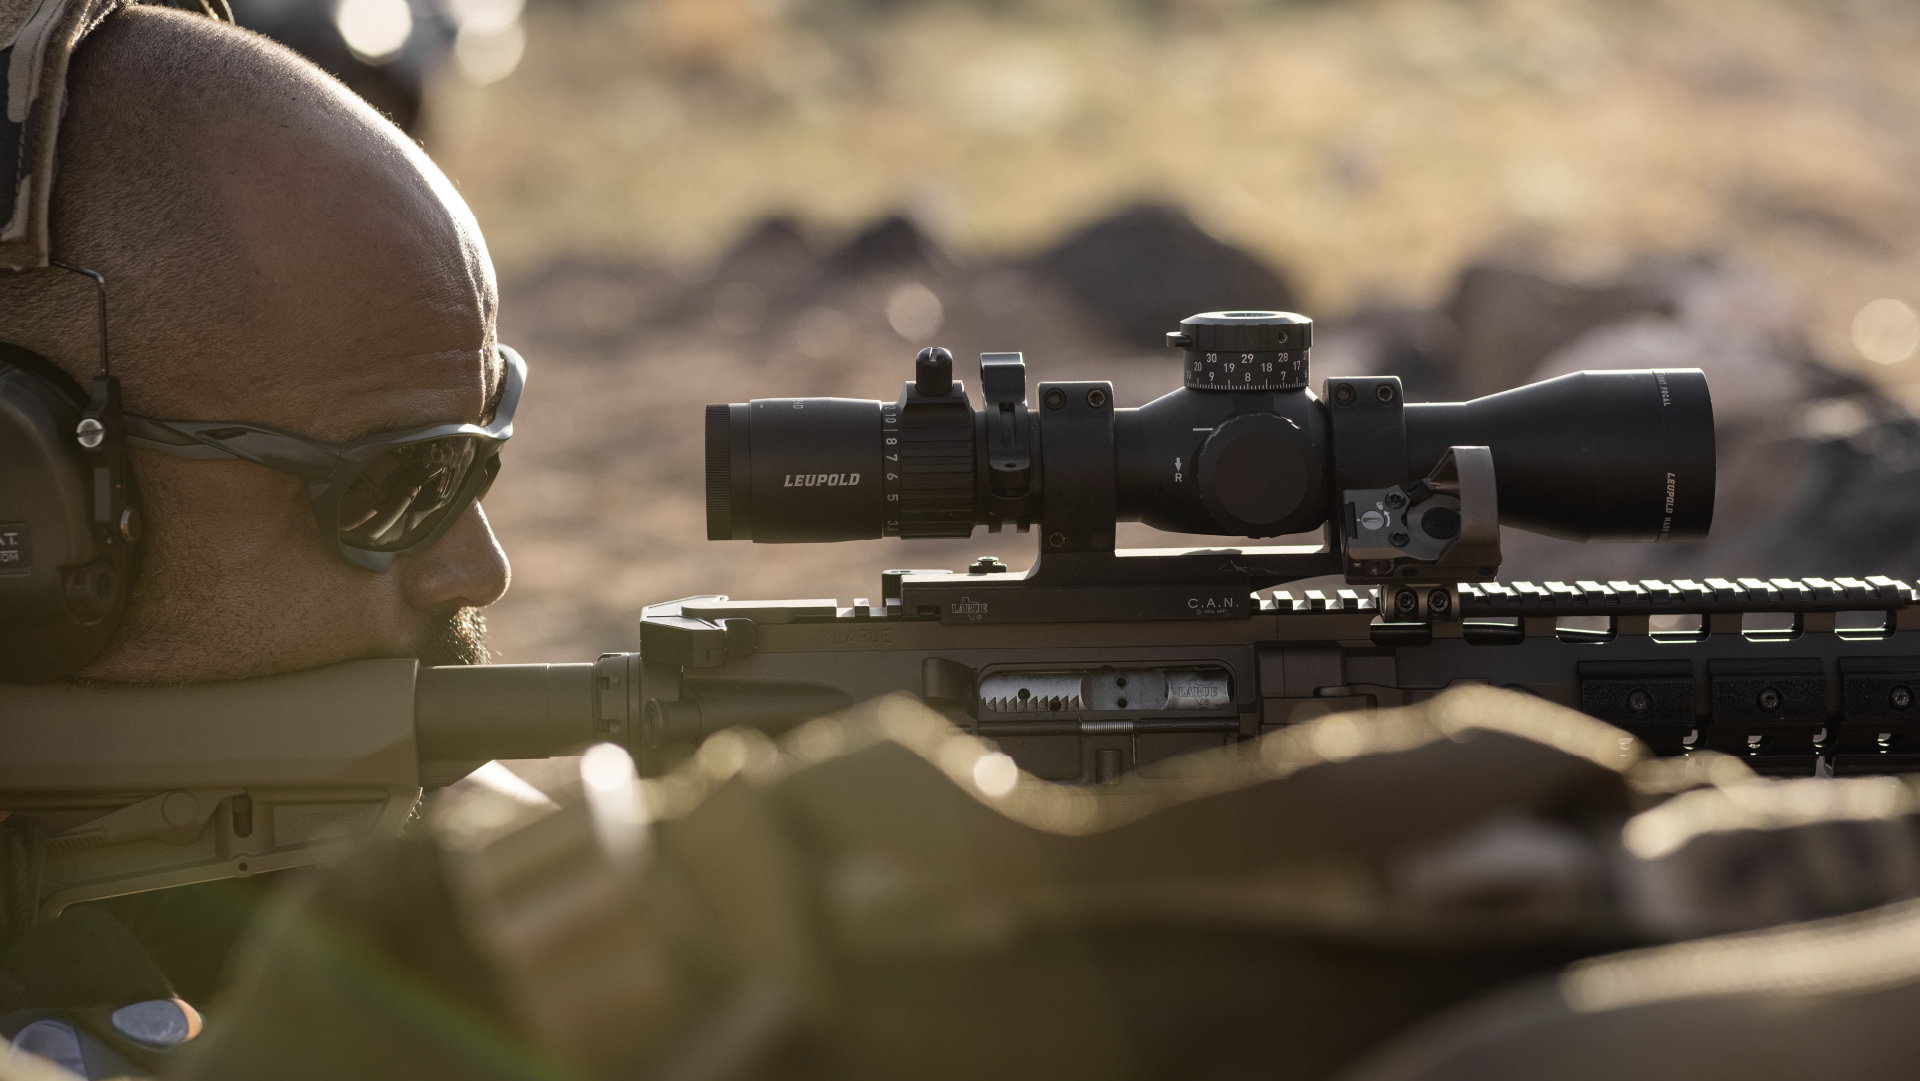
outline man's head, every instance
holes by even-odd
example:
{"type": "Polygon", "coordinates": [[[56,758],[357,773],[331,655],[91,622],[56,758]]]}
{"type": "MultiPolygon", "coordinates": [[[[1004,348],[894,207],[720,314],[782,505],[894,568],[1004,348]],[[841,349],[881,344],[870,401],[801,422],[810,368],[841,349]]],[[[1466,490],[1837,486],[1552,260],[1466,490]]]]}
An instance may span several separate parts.
{"type": "MultiPolygon", "coordinates": [[[[490,262],[472,216],[437,168],[393,126],[307,61],[264,39],[196,15],[136,6],[109,19],[73,55],[50,224],[57,259],[100,271],[109,283],[111,352],[128,411],[160,419],[253,421],[329,442],[437,423],[482,422],[503,376],[494,347],[495,288],[490,262]]],[[[506,589],[508,565],[477,504],[434,546],[379,575],[345,564],[320,537],[303,480],[244,461],[183,461],[135,448],[132,465],[146,503],[146,560],[119,635],[81,675],[104,680],[166,681],[246,677],[368,656],[421,656],[437,663],[484,660],[477,609],[506,589]]],[[[90,281],[49,271],[0,275],[0,338],[46,355],[84,383],[96,372],[98,351],[90,281]]]]}

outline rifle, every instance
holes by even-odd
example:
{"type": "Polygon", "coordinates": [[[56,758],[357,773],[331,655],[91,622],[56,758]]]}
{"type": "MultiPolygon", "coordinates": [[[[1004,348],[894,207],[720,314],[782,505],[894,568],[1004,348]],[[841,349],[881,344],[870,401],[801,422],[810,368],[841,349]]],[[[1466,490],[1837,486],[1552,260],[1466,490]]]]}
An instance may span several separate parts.
{"type": "Polygon", "coordinates": [[[606,740],[628,747],[645,776],[668,772],[714,732],[743,725],[774,733],[878,695],[909,690],[964,730],[994,742],[1028,774],[1063,783],[1149,784],[1167,759],[1335,714],[1417,703],[1461,682],[1517,688],[1611,722],[1659,755],[1721,750],[1766,773],[1807,775],[1920,771],[1913,688],[1920,687],[1920,600],[1908,584],[1883,578],[1462,586],[1457,620],[1381,623],[1377,591],[1278,591],[1251,600],[1241,619],[997,624],[973,618],[964,600],[938,616],[901,605],[898,590],[914,578],[970,577],[886,572],[881,605],[694,597],[644,609],[641,652],[608,654],[591,663],[422,668],[410,660],[363,660],[261,680],[172,686],[0,685],[0,798],[7,810],[7,925],[16,932],[79,901],[331,861],[365,838],[398,833],[425,789],[448,784],[493,758],[548,758],[606,740]],[[1789,612],[1789,627],[1743,630],[1744,616],[1789,612]],[[1693,630],[1651,631],[1654,616],[1698,616],[1693,630]]]}
{"type": "Polygon", "coordinates": [[[1020,354],[983,355],[984,409],[972,410],[943,350],[923,350],[899,403],[779,398],[707,409],[709,537],[776,541],[970,535],[975,525],[1040,527],[1041,555],[1024,575],[986,558],[959,572],[892,569],[881,574],[880,603],[695,597],[643,609],[639,649],[586,663],[422,669],[408,660],[361,661],[270,679],[177,687],[0,686],[0,807],[7,808],[7,917],[15,931],[76,901],[319,862],[404,823],[423,789],[451,782],[489,759],[562,755],[603,740],[627,746],[644,776],[668,772],[714,732],[744,725],[773,733],[881,694],[908,691],[1045,781],[1149,785],[1168,758],[1335,714],[1418,702],[1462,681],[1516,688],[1611,721],[1661,755],[1718,749],[1775,774],[1920,770],[1912,697],[1920,682],[1920,594],[1894,579],[1498,584],[1500,523],[1581,539],[1674,539],[1705,534],[1713,493],[1712,412],[1698,371],[1577,374],[1463,404],[1407,405],[1393,377],[1329,379],[1322,397],[1304,391],[1309,321],[1275,313],[1215,313],[1182,323],[1188,386],[1138,410],[1114,409],[1110,383],[1043,383],[1030,411],[1020,354]],[[1115,552],[1112,523],[1129,517],[1169,530],[1260,538],[1321,529],[1321,545],[1115,552]],[[1357,588],[1289,592],[1272,587],[1333,571],[1357,588]]]}

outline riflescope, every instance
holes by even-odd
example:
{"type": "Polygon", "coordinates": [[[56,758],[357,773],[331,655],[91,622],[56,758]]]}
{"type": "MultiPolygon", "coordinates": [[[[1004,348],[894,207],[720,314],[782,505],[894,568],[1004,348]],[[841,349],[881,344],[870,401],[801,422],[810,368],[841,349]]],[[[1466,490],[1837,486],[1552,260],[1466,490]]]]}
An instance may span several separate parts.
{"type": "MultiPolygon", "coordinates": [[[[1043,524],[1042,553],[1111,551],[1114,521],[1137,521],[1170,532],[1264,538],[1334,527],[1327,541],[1345,546],[1350,578],[1389,578],[1402,562],[1431,562],[1472,523],[1474,504],[1497,509],[1497,523],[1576,541],[1664,541],[1703,537],[1711,523],[1715,476],[1714,422],[1706,379],[1698,369],[1579,372],[1461,403],[1408,404],[1396,377],[1329,378],[1318,395],[1307,387],[1312,320],[1281,312],[1213,312],[1190,317],[1167,340],[1183,352],[1184,386],[1140,408],[1114,408],[1111,383],[1042,383],[1030,405],[1020,353],[982,354],[982,407],[973,407],[945,349],[924,349],[898,401],[778,397],[706,409],[708,537],[773,542],[968,536],[976,526],[1043,524]]],[[[1492,522],[1481,522],[1476,542],[1485,545],[1492,522]]]]}

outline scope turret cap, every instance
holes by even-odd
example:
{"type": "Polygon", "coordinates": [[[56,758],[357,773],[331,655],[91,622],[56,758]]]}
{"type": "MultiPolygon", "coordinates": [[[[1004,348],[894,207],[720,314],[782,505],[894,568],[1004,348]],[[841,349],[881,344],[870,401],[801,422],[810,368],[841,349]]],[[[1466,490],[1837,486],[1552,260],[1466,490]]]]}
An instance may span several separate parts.
{"type": "Polygon", "coordinates": [[[1188,389],[1213,392],[1301,391],[1307,384],[1312,321],[1296,313],[1269,311],[1225,311],[1198,314],[1183,321],[1180,330],[1167,335],[1168,345],[1186,350],[1183,366],[1183,383],[1188,389]]]}
{"type": "Polygon", "coordinates": [[[1167,344],[1171,347],[1200,352],[1292,352],[1310,347],[1312,320],[1297,313],[1270,311],[1224,311],[1197,314],[1182,321],[1180,329],[1167,335],[1167,344]]]}

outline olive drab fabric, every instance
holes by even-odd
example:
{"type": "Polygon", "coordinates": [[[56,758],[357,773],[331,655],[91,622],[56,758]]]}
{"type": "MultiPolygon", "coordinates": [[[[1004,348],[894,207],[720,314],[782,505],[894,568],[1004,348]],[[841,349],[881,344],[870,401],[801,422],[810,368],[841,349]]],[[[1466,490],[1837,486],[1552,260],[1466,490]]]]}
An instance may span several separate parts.
{"type": "Polygon", "coordinates": [[[1675,938],[1846,912],[1920,895],[1920,880],[1872,859],[1905,836],[1912,795],[1897,781],[1820,798],[1760,779],[1731,758],[1648,763],[1618,731],[1533,697],[1466,687],[1406,710],[1335,716],[1232,749],[1184,758],[1170,776],[1075,789],[1020,776],[1010,760],[906,699],[880,700],[774,738],[723,732],[673,775],[641,782],[617,748],[597,748],[555,807],[455,792],[431,814],[432,838],[370,851],[336,871],[259,942],[253,981],[177,1077],[981,1078],[1333,1077],[1349,1069],[1420,1069],[1440,1058],[1377,1059],[1462,1010],[1675,938]],[[1755,889],[1725,912],[1729,868],[1745,865],[1748,884],[1803,875],[1822,832],[1840,830],[1861,857],[1827,861],[1831,890],[1755,889]]]}
{"type": "Polygon", "coordinates": [[[64,110],[68,59],[85,35],[128,0],[0,0],[0,97],[4,97],[5,109],[0,115],[0,268],[14,270],[47,267],[52,253],[48,213],[56,160],[57,129],[64,110]]]}
{"type": "Polygon", "coordinates": [[[1920,825],[1912,787],[1893,777],[1722,783],[1684,792],[1629,821],[1623,833],[1620,890],[1624,906],[1644,932],[1685,941],[1582,960],[1560,972],[1488,995],[1437,1017],[1377,1051],[1342,1081],[1479,1081],[1816,1077],[1846,1081],[1911,1076],[1916,1056],[1906,1028],[1920,1003],[1920,901],[1920,825]]]}
{"type": "Polygon", "coordinates": [[[1392,1042],[1341,1081],[1593,1081],[1725,1078],[1857,1081],[1914,1076],[1917,1058],[1909,1027],[1920,1005],[1920,905],[1910,901],[1853,915],[1750,934],[1677,944],[1582,961],[1555,975],[1487,995],[1392,1042]]]}

